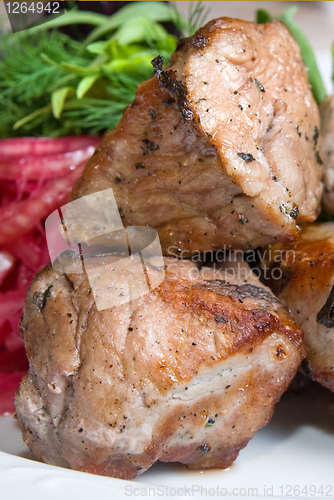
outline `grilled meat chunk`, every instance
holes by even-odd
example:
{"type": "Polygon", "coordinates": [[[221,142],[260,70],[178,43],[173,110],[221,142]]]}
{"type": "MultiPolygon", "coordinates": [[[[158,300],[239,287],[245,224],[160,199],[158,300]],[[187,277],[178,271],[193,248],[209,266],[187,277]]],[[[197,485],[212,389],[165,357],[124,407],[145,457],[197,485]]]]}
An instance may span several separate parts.
{"type": "Polygon", "coordinates": [[[322,102],[320,106],[321,126],[321,131],[323,139],[322,144],[322,156],[324,163],[324,170],[323,177],[324,189],[322,201],[323,206],[326,212],[330,214],[334,214],[334,95],[329,97],[322,102]]]}
{"type": "MultiPolygon", "coordinates": [[[[228,467],[258,429],[270,420],[276,403],[294,375],[305,354],[301,331],[272,293],[253,277],[247,278],[245,269],[234,278],[224,272],[206,268],[199,271],[193,262],[166,259],[165,279],[159,287],[145,295],[125,304],[101,311],[97,311],[86,275],[74,264],[65,275],[48,266],[36,276],[29,290],[20,326],[30,363],[30,369],[22,382],[16,398],[16,410],[24,441],[37,457],[49,463],[113,477],[131,479],[143,472],[157,460],[183,463],[192,468],[228,467]]],[[[239,263],[230,263],[228,272],[238,269],[239,263]]],[[[133,261],[129,269],[135,274],[138,262],[133,261]]],[[[105,273],[113,274],[106,263],[105,273]]],[[[120,276],[116,276],[112,284],[116,286],[120,276]]]]}
{"type": "MultiPolygon", "coordinates": [[[[318,212],[322,189],[321,179],[320,137],[314,138],[319,127],[319,113],[307,80],[307,71],[301,59],[299,47],[285,26],[276,20],[265,25],[224,18],[210,22],[189,39],[181,40],[168,68],[164,71],[160,57],[153,60],[156,75],[140,85],[133,103],[129,106],[117,128],[107,134],[73,189],[72,199],[112,187],[125,225],[143,226],[148,225],[158,230],[164,253],[170,255],[183,250],[186,258],[194,251],[216,250],[225,246],[247,249],[272,242],[295,240],[299,233],[299,223],[314,220],[318,212]]],[[[94,236],[94,226],[87,221],[87,239],[94,236]]]]}
{"type": "Polygon", "coordinates": [[[266,250],[268,259],[261,265],[266,268],[270,286],[279,299],[287,306],[295,320],[304,329],[304,339],[307,350],[307,357],[303,362],[301,367],[305,375],[320,383],[334,392],[334,253],[334,222],[308,225],[301,240],[294,243],[284,244],[278,244],[266,250]],[[268,272],[269,267],[278,268],[273,272],[268,272]]]}

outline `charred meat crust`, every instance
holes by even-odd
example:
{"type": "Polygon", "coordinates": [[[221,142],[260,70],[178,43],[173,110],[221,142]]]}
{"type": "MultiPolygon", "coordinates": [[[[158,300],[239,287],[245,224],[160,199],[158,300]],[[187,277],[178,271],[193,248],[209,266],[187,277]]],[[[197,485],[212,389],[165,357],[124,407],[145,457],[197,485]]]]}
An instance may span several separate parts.
{"type": "Polygon", "coordinates": [[[333,286],[326,302],[317,315],[316,320],[318,323],[323,325],[327,327],[328,328],[333,328],[334,326],[334,286],[333,286]]]}
{"type": "Polygon", "coordinates": [[[176,101],[179,109],[183,118],[187,121],[193,120],[194,115],[190,107],[187,99],[188,93],[187,89],[183,82],[177,80],[175,72],[173,70],[163,69],[163,58],[160,56],[158,56],[152,60],[152,64],[154,69],[154,72],[158,79],[159,83],[162,88],[165,88],[176,101]]]}
{"type": "Polygon", "coordinates": [[[195,286],[201,288],[205,288],[221,295],[226,295],[231,297],[236,300],[239,300],[239,302],[248,298],[264,299],[269,303],[277,302],[281,308],[281,305],[274,295],[267,290],[263,288],[256,286],[247,283],[238,285],[229,283],[225,280],[210,280],[212,281],[207,281],[202,284],[195,286]]]}
{"type": "Polygon", "coordinates": [[[195,34],[191,42],[191,45],[197,49],[199,49],[203,50],[207,45],[209,41],[207,37],[203,35],[199,34],[195,34]]]}
{"type": "Polygon", "coordinates": [[[304,359],[301,364],[301,369],[304,374],[309,377],[312,378],[312,370],[310,364],[310,362],[306,359],[304,359]]]}
{"type": "MultiPolygon", "coordinates": [[[[258,304],[258,309],[250,309],[248,318],[244,317],[242,321],[249,325],[253,325],[256,330],[274,331],[276,328],[280,329],[277,316],[285,316],[286,326],[289,322],[290,318],[289,312],[275,296],[267,289],[253,285],[248,283],[234,284],[229,283],[224,280],[212,280],[194,286],[194,288],[204,288],[217,294],[229,297],[235,302],[247,305],[247,300],[256,300],[258,304]]],[[[290,340],[294,342],[296,346],[302,346],[302,330],[295,331],[293,321],[287,330],[290,340]]],[[[215,320],[218,322],[227,323],[231,318],[227,319],[226,313],[221,314],[215,310],[216,315],[215,320]]],[[[233,313],[233,304],[232,306],[232,315],[233,313]]]]}

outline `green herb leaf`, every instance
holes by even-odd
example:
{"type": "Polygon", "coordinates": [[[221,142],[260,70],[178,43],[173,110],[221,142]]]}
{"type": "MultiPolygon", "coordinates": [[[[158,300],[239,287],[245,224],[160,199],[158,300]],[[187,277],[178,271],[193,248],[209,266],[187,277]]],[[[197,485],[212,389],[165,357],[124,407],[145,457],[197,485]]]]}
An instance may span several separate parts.
{"type": "Polygon", "coordinates": [[[93,54],[99,54],[99,55],[107,53],[106,52],[106,50],[110,43],[109,41],[97,41],[99,42],[94,42],[89,45],[86,47],[87,51],[93,54]]]}
{"type": "Polygon", "coordinates": [[[91,33],[87,38],[83,46],[85,46],[122,26],[125,23],[131,20],[142,16],[149,19],[159,22],[171,21],[173,15],[170,7],[166,4],[162,2],[152,1],[148,2],[144,0],[139,2],[134,2],[125,6],[117,12],[104,23],[91,32],[91,33]]]}
{"type": "Polygon", "coordinates": [[[95,75],[86,77],[81,80],[77,87],[77,91],[76,94],[78,98],[79,99],[83,99],[82,98],[91,88],[99,77],[98,73],[95,75]]]}
{"type": "Polygon", "coordinates": [[[95,75],[97,71],[97,68],[92,66],[91,65],[86,67],[78,65],[65,62],[62,62],[60,65],[61,68],[68,72],[74,73],[76,75],[82,77],[95,75]]]}
{"type": "Polygon", "coordinates": [[[265,24],[269,22],[273,19],[269,13],[266,10],[262,9],[258,9],[256,12],[256,22],[259,24],[265,24]]]}
{"type": "Polygon", "coordinates": [[[93,25],[97,26],[101,25],[107,21],[109,17],[98,13],[81,11],[73,9],[62,15],[42,24],[35,26],[24,31],[12,34],[13,38],[19,39],[26,36],[26,34],[33,35],[39,32],[57,28],[70,25],[83,24],[93,25]]]}
{"type": "Polygon", "coordinates": [[[176,2],[171,4],[171,8],[173,13],[172,21],[178,29],[183,37],[187,37],[193,35],[204,23],[207,17],[210,10],[209,8],[205,8],[202,1],[197,2],[190,2],[189,5],[188,18],[186,19],[181,15],[176,6],[176,2]]]}
{"type": "Polygon", "coordinates": [[[35,111],[29,115],[16,122],[13,126],[13,130],[16,130],[20,128],[30,121],[31,121],[38,117],[51,111],[53,109],[52,108],[51,104],[48,104],[48,105],[40,109],[35,111]]]}
{"type": "Polygon", "coordinates": [[[65,87],[54,91],[51,95],[51,101],[52,111],[55,118],[58,119],[60,118],[64,105],[66,99],[69,93],[75,91],[72,87],[65,87]]]}
{"type": "Polygon", "coordinates": [[[113,37],[121,46],[129,45],[133,43],[144,42],[148,42],[160,40],[166,38],[168,35],[167,31],[159,24],[153,21],[149,18],[145,16],[131,19],[124,23],[116,32],[113,37]]]}

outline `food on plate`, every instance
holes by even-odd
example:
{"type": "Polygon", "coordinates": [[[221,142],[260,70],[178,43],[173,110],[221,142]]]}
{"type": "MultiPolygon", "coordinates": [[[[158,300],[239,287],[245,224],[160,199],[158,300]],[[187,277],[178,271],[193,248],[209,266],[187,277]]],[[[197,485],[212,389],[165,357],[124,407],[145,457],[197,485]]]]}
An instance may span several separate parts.
{"type": "Polygon", "coordinates": [[[322,155],[324,163],[324,170],[323,177],[324,189],[322,201],[324,210],[329,214],[334,215],[334,146],[333,148],[334,140],[334,95],[326,98],[321,104],[320,108],[322,141],[322,155]]]}
{"type": "MultiPolygon", "coordinates": [[[[247,249],[279,240],[288,241],[296,239],[301,231],[298,224],[316,219],[320,207],[322,164],[320,155],[319,114],[307,80],[307,71],[301,59],[299,47],[285,26],[276,20],[264,25],[226,18],[210,21],[192,37],[180,41],[167,69],[163,69],[161,57],[153,61],[156,75],[138,87],[136,97],[115,130],[107,134],[73,189],[72,199],[112,187],[125,225],[149,225],[158,231],[163,250],[167,254],[182,253],[189,257],[193,251],[217,250],[223,247],[247,249]]],[[[87,238],[94,236],[94,228],[87,223],[87,238]]]]}
{"type": "MultiPolygon", "coordinates": [[[[69,253],[61,256],[59,261],[67,273],[57,271],[50,265],[37,274],[29,289],[20,325],[30,364],[29,372],[23,379],[16,398],[16,412],[25,442],[37,457],[49,463],[94,473],[128,479],[134,478],[158,460],[165,462],[181,462],[191,468],[228,467],[259,428],[263,427],[271,418],[275,405],[293,377],[305,354],[301,330],[273,294],[252,275],[246,265],[234,260],[219,268],[204,267],[199,271],[194,262],[169,258],[165,260],[165,278],[159,287],[143,296],[124,304],[98,311],[79,257],[69,253]]],[[[134,259],[119,274],[113,262],[108,262],[106,256],[91,257],[97,267],[103,266],[103,275],[114,276],[110,281],[111,288],[124,286],[124,272],[129,282],[135,280],[142,264],[134,259]]]]}
{"type": "Polygon", "coordinates": [[[270,279],[269,283],[276,296],[286,305],[294,319],[304,331],[304,339],[307,350],[307,357],[302,363],[301,368],[306,375],[333,391],[334,391],[334,307],[334,222],[311,224],[305,229],[301,241],[293,243],[275,245],[265,251],[262,266],[265,270],[269,268],[277,268],[274,273],[267,272],[267,276],[274,276],[281,279],[270,279]]]}
{"type": "MultiPolygon", "coordinates": [[[[147,18],[141,17],[147,3],[131,5],[110,20],[95,15],[91,22],[97,25],[80,47],[61,33],[53,32],[59,51],[46,47],[39,63],[46,75],[40,86],[26,85],[21,90],[11,85],[12,74],[21,74],[13,57],[14,71],[6,72],[6,104],[13,98],[14,123],[0,116],[0,135],[23,134],[29,129],[38,134],[97,133],[115,127],[126,104],[132,101],[136,84],[149,77],[151,58],[155,76],[140,85],[135,96],[116,129],[107,135],[72,191],[72,201],[112,187],[119,208],[114,210],[121,226],[151,226],[158,231],[165,255],[184,256],[228,248],[245,250],[277,241],[289,242],[299,237],[302,223],[314,221],[320,209],[322,167],[319,116],[305,66],[305,43],[301,51],[286,27],[276,20],[263,25],[225,18],[213,20],[193,35],[201,11],[190,16],[189,26],[166,4],[151,2],[147,18]],[[180,40],[167,68],[176,40],[157,22],[170,21],[193,36],[180,40]]],[[[270,420],[275,404],[289,385],[306,354],[302,330],[279,301],[232,252],[225,264],[199,268],[193,261],[165,257],[164,266],[109,252],[96,253],[97,233],[102,228],[94,223],[92,212],[82,212],[70,227],[63,213],[60,226],[75,237],[81,251],[91,241],[90,255],[68,251],[36,274],[29,288],[19,326],[30,363],[16,396],[16,414],[25,442],[38,458],[52,464],[125,479],[134,478],[157,461],[182,463],[191,468],[229,467],[254,434],[270,420]],[[98,295],[93,285],[91,269],[99,285],[98,295]],[[144,273],[150,290],[142,291],[144,273]]],[[[22,343],[13,333],[19,304],[35,271],[46,261],[46,243],[40,223],[53,210],[63,204],[72,184],[80,175],[84,158],[92,153],[81,141],[65,155],[45,139],[45,151],[36,156],[24,139],[20,153],[0,161],[0,176],[11,189],[3,198],[1,208],[6,219],[0,231],[0,279],[5,286],[6,314],[0,322],[0,354],[22,352],[22,343]]],[[[0,378],[0,390],[8,400],[0,400],[0,412],[9,407],[14,385],[25,371],[24,361],[13,366],[9,355],[5,367],[10,376],[0,378]]],[[[26,63],[22,68],[30,85],[36,75],[26,63]]],[[[317,102],[322,89],[311,84],[317,102]]],[[[0,145],[5,152],[16,140],[0,145]]],[[[7,53],[5,65],[13,59],[7,53]]]]}
{"type": "Polygon", "coordinates": [[[28,365],[24,350],[24,344],[17,330],[19,319],[28,287],[36,272],[45,266],[50,260],[43,227],[45,218],[54,210],[67,202],[69,194],[74,182],[80,175],[87,160],[92,154],[101,138],[82,136],[58,139],[42,138],[22,138],[8,139],[0,141],[0,311],[0,414],[7,412],[14,412],[14,394],[28,365]]]}

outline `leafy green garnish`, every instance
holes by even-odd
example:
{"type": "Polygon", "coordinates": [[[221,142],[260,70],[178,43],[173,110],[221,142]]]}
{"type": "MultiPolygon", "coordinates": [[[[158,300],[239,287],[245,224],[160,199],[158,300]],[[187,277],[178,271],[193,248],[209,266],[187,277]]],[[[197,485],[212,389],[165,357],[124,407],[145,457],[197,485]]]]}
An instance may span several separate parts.
{"type": "Polygon", "coordinates": [[[265,24],[269,22],[273,19],[274,19],[266,10],[262,9],[258,9],[256,12],[256,22],[259,24],[265,24]]]}
{"type": "Polygon", "coordinates": [[[89,12],[81,12],[74,9],[64,15],[49,22],[15,34],[2,34],[0,38],[0,138],[30,135],[59,137],[64,135],[101,134],[117,125],[126,106],[132,102],[138,85],[152,76],[151,60],[160,54],[168,62],[176,47],[177,37],[169,33],[161,23],[166,21],[173,22],[183,35],[193,34],[203,21],[206,14],[199,1],[195,7],[191,4],[187,21],[177,10],[174,5],[154,1],[150,2],[132,2],[110,17],[89,12]],[[95,27],[83,42],[79,42],[58,31],[59,27],[74,24],[90,24],[95,27]]]}
{"type": "MultiPolygon", "coordinates": [[[[63,110],[66,99],[69,94],[72,93],[74,89],[71,87],[63,87],[53,92],[51,96],[51,101],[52,111],[55,118],[59,119],[63,110]]],[[[92,77],[87,77],[90,78],[92,77]]]]}
{"type": "MultiPolygon", "coordinates": [[[[102,14],[91,12],[80,11],[75,9],[70,10],[63,15],[50,20],[47,23],[39,24],[36,26],[32,27],[28,30],[31,35],[43,31],[51,29],[56,29],[64,26],[68,26],[80,24],[86,24],[96,26],[102,25],[106,20],[106,16],[102,14]]],[[[11,35],[17,39],[24,38],[27,30],[11,35]]]]}
{"type": "Polygon", "coordinates": [[[327,94],[312,48],[305,35],[297,24],[293,19],[298,9],[298,6],[292,5],[286,9],[278,16],[274,18],[264,9],[259,9],[257,12],[257,22],[263,24],[275,19],[282,21],[288,28],[300,47],[302,58],[308,70],[308,76],[312,89],[313,95],[317,103],[321,103],[326,98],[327,94]]]}
{"type": "Polygon", "coordinates": [[[138,18],[143,17],[152,21],[159,22],[172,21],[173,12],[171,8],[163,2],[156,1],[148,2],[142,1],[140,2],[134,2],[125,6],[108,19],[101,25],[91,32],[91,33],[84,42],[84,46],[89,44],[107,34],[113,31],[120,29],[127,30],[126,25],[130,22],[130,32],[135,23],[134,23],[138,18]]]}
{"type": "Polygon", "coordinates": [[[183,37],[187,37],[192,35],[196,32],[198,28],[204,24],[205,20],[208,15],[210,9],[203,6],[201,2],[190,2],[189,12],[188,15],[188,19],[185,19],[179,12],[173,1],[171,6],[172,10],[172,20],[174,24],[178,29],[183,37]]]}
{"type": "Polygon", "coordinates": [[[74,62],[79,65],[87,64],[87,59],[76,56],[82,44],[73,40],[67,36],[55,31],[50,33],[45,32],[20,38],[20,42],[11,34],[2,34],[0,41],[0,52],[5,56],[0,61],[0,137],[2,138],[20,135],[47,135],[51,128],[56,129],[58,125],[57,119],[53,119],[51,105],[51,89],[56,88],[58,82],[67,76],[67,72],[59,67],[60,62],[74,62]],[[40,55],[43,53],[54,61],[55,65],[50,64],[40,55]],[[23,129],[17,132],[12,128],[17,121],[23,129]],[[32,116],[32,122],[24,120],[28,115],[32,116]],[[44,123],[47,108],[49,110],[46,123],[44,123]]]}

